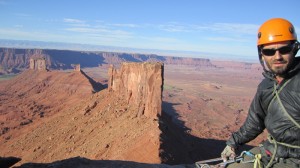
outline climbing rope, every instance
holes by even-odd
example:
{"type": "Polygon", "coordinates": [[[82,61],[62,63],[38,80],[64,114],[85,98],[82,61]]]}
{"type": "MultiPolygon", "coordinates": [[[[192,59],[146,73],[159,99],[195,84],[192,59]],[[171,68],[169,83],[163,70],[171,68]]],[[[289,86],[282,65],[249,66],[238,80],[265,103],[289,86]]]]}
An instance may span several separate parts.
{"type": "MultiPolygon", "coordinates": [[[[267,168],[271,167],[274,160],[277,152],[278,144],[291,148],[295,148],[300,149],[300,146],[288,144],[286,143],[276,141],[269,133],[268,138],[269,142],[273,144],[274,144],[274,151],[270,160],[266,167],[267,168]]],[[[290,79],[286,82],[285,82],[283,86],[278,90],[277,89],[276,83],[274,83],[274,92],[278,101],[278,102],[284,113],[290,120],[291,121],[299,128],[300,128],[300,124],[295,121],[292,117],[287,111],[282,102],[280,98],[279,93],[287,84],[288,82],[289,84],[290,79]]],[[[275,96],[272,100],[272,101],[275,100],[275,96]]]]}
{"type": "MultiPolygon", "coordinates": [[[[274,90],[276,95],[276,99],[277,98],[280,105],[283,111],[288,118],[299,128],[300,128],[300,124],[296,122],[286,110],[286,109],[283,104],[279,96],[279,94],[276,88],[276,84],[274,82],[274,90]]],[[[283,88],[290,80],[286,82],[282,87],[283,88]]]]}
{"type": "Polygon", "coordinates": [[[262,156],[261,154],[256,154],[255,157],[254,164],[254,168],[262,168],[261,164],[261,160],[262,156]]]}

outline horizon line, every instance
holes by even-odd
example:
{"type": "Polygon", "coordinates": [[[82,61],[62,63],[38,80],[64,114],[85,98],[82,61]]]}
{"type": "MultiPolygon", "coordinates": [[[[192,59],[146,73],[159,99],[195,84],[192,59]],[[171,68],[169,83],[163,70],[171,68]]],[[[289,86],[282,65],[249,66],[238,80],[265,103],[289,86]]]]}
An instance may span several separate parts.
{"type": "Polygon", "coordinates": [[[232,54],[225,54],[209,52],[192,51],[178,50],[168,50],[156,49],[134,48],[130,47],[110,46],[102,45],[88,44],[76,43],[60,42],[46,41],[26,40],[4,39],[0,39],[0,47],[10,48],[29,49],[44,49],[67,50],[79,51],[100,52],[115,52],[124,53],[147,54],[152,54],[160,56],[180,57],[201,58],[216,60],[218,60],[244,62],[258,63],[257,57],[253,58],[253,56],[236,55],[232,54]],[[14,43],[12,44],[4,44],[6,43],[14,43]],[[36,42],[38,44],[32,44],[36,42]],[[24,43],[26,44],[19,44],[24,43]]]}

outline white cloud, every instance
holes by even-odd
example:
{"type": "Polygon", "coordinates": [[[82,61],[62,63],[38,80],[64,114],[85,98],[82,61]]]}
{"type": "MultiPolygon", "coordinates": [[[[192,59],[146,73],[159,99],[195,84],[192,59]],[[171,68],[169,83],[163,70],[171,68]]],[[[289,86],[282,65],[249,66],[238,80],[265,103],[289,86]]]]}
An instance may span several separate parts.
{"type": "Polygon", "coordinates": [[[126,27],[133,28],[137,27],[137,25],[131,24],[109,24],[102,21],[94,21],[96,22],[90,24],[86,24],[84,27],[79,25],[80,24],[85,24],[85,23],[86,22],[81,20],[75,19],[64,19],[64,22],[69,23],[65,29],[64,27],[64,30],[70,32],[74,32],[78,35],[84,36],[88,39],[93,40],[97,39],[99,41],[122,41],[124,42],[129,39],[133,38],[133,33],[123,30],[122,28],[126,27]]]}
{"type": "Polygon", "coordinates": [[[76,19],[69,18],[65,18],[64,17],[63,22],[69,24],[70,26],[83,27],[89,27],[90,25],[85,22],[87,21],[76,19]]]}
{"type": "Polygon", "coordinates": [[[171,32],[188,32],[192,30],[189,27],[191,26],[187,25],[183,25],[176,23],[167,23],[169,24],[164,24],[158,25],[158,28],[164,31],[171,32]]]}
{"type": "Polygon", "coordinates": [[[177,42],[181,41],[175,38],[158,37],[157,37],[137,37],[140,38],[144,41],[151,41],[157,43],[171,43],[175,44],[173,43],[179,43],[177,42]]]}
{"type": "Polygon", "coordinates": [[[67,23],[85,23],[85,21],[77,19],[68,18],[64,18],[63,21],[67,23]]]}
{"type": "Polygon", "coordinates": [[[15,28],[23,28],[23,25],[14,25],[15,28]]]}
{"type": "Polygon", "coordinates": [[[65,30],[73,32],[84,33],[101,32],[105,32],[105,30],[103,30],[91,28],[76,27],[72,27],[70,28],[66,28],[65,30]]]}
{"type": "Polygon", "coordinates": [[[47,41],[70,42],[86,44],[107,45],[126,47],[133,47],[153,49],[202,51],[208,51],[216,47],[215,45],[224,46],[227,47],[217,47],[223,53],[229,52],[229,49],[235,48],[235,52],[243,52],[238,50],[244,49],[244,51],[250,50],[247,47],[252,40],[255,40],[258,25],[246,24],[218,23],[191,25],[193,24],[183,24],[174,22],[170,22],[165,24],[144,24],[110,23],[102,21],[96,21],[92,22],[73,18],[65,18],[58,21],[56,20],[50,20],[57,24],[62,23],[61,31],[52,32],[51,27],[47,30],[22,30],[22,25],[17,24],[11,29],[0,29],[0,36],[4,38],[38,40],[47,41]],[[247,46],[244,48],[240,46],[247,46]],[[221,42],[216,44],[215,42],[221,42]]]}
{"type": "Polygon", "coordinates": [[[207,40],[211,41],[226,42],[230,42],[228,41],[233,42],[245,42],[249,41],[244,38],[237,38],[231,37],[233,38],[223,37],[209,37],[205,39],[207,39],[207,40]]]}
{"type": "Polygon", "coordinates": [[[71,28],[66,28],[65,30],[73,32],[82,33],[89,33],[89,34],[93,33],[95,35],[104,34],[108,35],[109,34],[116,36],[127,36],[133,34],[131,33],[126,31],[120,30],[107,29],[95,27],[94,28],[90,27],[89,28],[75,27],[69,27],[71,28]]]}
{"type": "Polygon", "coordinates": [[[156,26],[157,25],[153,25],[151,26],[156,27],[161,30],[169,32],[197,32],[202,31],[202,32],[206,31],[208,33],[215,32],[224,33],[228,33],[233,34],[231,33],[242,34],[256,34],[257,31],[259,26],[257,25],[251,24],[247,24],[227,23],[214,23],[206,24],[208,23],[196,25],[190,24],[170,23],[166,23],[168,24],[163,24],[156,26]]]}
{"type": "Polygon", "coordinates": [[[212,30],[210,31],[225,32],[233,33],[248,34],[256,34],[259,26],[258,25],[250,24],[245,24],[227,23],[215,23],[211,25],[208,25],[208,29],[212,30]]]}
{"type": "Polygon", "coordinates": [[[139,25],[135,24],[111,24],[111,26],[119,27],[123,27],[134,28],[141,27],[139,25]]]}
{"type": "Polygon", "coordinates": [[[15,29],[7,29],[3,28],[1,29],[0,30],[0,35],[5,38],[12,36],[13,38],[16,37],[26,37],[30,35],[30,33],[29,33],[15,29]]]}
{"type": "Polygon", "coordinates": [[[29,31],[26,31],[18,29],[0,29],[0,35],[2,38],[13,39],[19,39],[36,40],[43,40],[45,41],[58,40],[62,37],[61,35],[53,34],[52,34],[48,32],[29,31]]]}

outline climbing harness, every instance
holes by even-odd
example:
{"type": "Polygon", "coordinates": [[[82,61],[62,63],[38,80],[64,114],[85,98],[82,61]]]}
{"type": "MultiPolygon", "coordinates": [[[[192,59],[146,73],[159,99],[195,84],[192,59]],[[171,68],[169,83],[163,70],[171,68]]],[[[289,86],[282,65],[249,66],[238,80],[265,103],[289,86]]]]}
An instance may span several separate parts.
{"type": "MultiPolygon", "coordinates": [[[[224,168],[228,165],[234,163],[251,163],[255,162],[256,158],[256,156],[250,152],[248,151],[243,151],[239,156],[233,159],[227,160],[228,161],[223,161],[223,158],[218,158],[206,160],[196,162],[195,164],[197,168],[224,168]],[[248,160],[244,160],[245,155],[246,155],[250,157],[254,159],[248,160]]],[[[260,165],[260,160],[259,163],[260,165]]],[[[260,168],[259,166],[258,168],[260,168]]]]}

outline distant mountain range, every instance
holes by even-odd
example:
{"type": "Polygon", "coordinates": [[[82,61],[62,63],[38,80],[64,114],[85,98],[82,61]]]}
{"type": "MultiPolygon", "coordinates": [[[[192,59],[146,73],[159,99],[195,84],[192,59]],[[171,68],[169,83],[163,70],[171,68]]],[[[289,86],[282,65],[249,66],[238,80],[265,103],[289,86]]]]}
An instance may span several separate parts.
{"type": "Polygon", "coordinates": [[[16,40],[0,39],[0,47],[17,48],[43,49],[54,49],[65,50],[86,51],[95,51],[116,52],[136,53],[147,54],[154,54],[172,56],[199,57],[204,57],[206,56],[204,55],[209,53],[204,53],[188,51],[165,50],[149,49],[142,49],[134,48],[122,47],[110,46],[98,45],[84,44],[74,43],[52,42],[37,41],[21,40],[16,40]]]}
{"type": "Polygon", "coordinates": [[[203,58],[223,60],[230,60],[246,62],[257,62],[256,57],[252,59],[245,58],[245,56],[241,56],[224,54],[219,54],[211,52],[212,53],[202,52],[188,51],[170,50],[148,49],[144,49],[124,47],[111,46],[99,45],[84,44],[74,43],[52,42],[39,41],[21,40],[0,39],[0,47],[11,48],[34,49],[54,49],[63,50],[86,51],[91,51],[114,52],[132,53],[147,54],[155,54],[163,56],[187,57],[196,58],[203,58]]]}
{"type": "Polygon", "coordinates": [[[80,51],[68,50],[46,49],[34,49],[14,48],[10,48],[0,47],[0,75],[13,73],[17,73],[24,70],[29,68],[29,63],[31,58],[36,59],[42,58],[45,59],[47,69],[72,69],[74,64],[80,64],[81,68],[90,67],[97,67],[106,64],[112,64],[117,66],[124,62],[161,62],[165,64],[182,65],[202,66],[209,67],[213,66],[209,59],[201,58],[179,57],[164,56],[160,56],[155,54],[141,54],[133,53],[115,52],[93,51],[80,51]]]}

